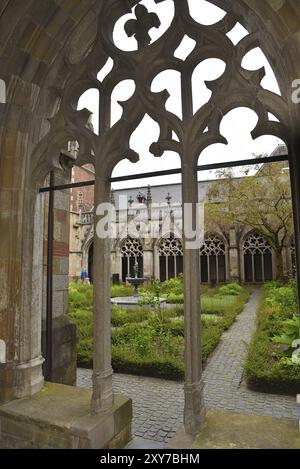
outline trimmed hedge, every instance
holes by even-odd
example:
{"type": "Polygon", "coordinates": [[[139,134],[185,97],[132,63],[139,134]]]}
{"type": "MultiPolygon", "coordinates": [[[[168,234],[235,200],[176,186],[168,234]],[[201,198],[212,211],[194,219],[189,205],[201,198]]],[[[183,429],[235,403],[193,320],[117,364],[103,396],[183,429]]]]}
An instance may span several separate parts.
{"type": "Polygon", "coordinates": [[[249,348],[245,366],[245,376],[249,387],[255,390],[272,393],[296,394],[300,392],[300,366],[291,362],[292,349],[275,342],[274,337],[283,335],[284,329],[284,321],[291,319],[297,310],[296,306],[296,294],[293,285],[281,287],[279,285],[271,284],[263,287],[257,317],[257,328],[254,334],[249,348]]]}

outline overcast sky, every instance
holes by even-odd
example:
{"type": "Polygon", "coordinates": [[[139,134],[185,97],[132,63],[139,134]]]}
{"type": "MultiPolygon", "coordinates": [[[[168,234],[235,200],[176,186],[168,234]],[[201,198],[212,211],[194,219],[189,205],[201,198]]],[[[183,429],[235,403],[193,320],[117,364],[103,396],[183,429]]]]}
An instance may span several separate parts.
{"type": "MultiPolygon", "coordinates": [[[[225,116],[221,124],[221,133],[228,140],[229,145],[218,144],[210,146],[199,155],[199,164],[205,164],[251,158],[253,154],[270,154],[281,140],[272,136],[264,136],[253,141],[250,134],[257,122],[258,118],[254,112],[245,108],[239,108],[232,111],[225,116]]],[[[180,159],[178,155],[168,151],[160,158],[155,158],[149,152],[149,146],[159,138],[159,126],[147,115],[132,135],[130,143],[132,148],[140,154],[140,161],[134,165],[125,159],[115,167],[113,176],[125,175],[180,167],[180,159]]],[[[204,81],[213,80],[224,74],[225,63],[217,59],[209,59],[199,64],[194,72],[193,80],[194,113],[210,99],[211,93],[206,87],[204,81]]],[[[179,116],[181,115],[180,84],[180,77],[178,72],[169,70],[163,72],[154,79],[151,88],[154,91],[168,90],[170,97],[165,107],[179,116]]],[[[254,49],[245,56],[242,63],[243,67],[252,70],[265,66],[266,76],[261,83],[263,87],[276,93],[280,93],[275,76],[266,58],[260,49],[254,49]]],[[[224,11],[203,0],[189,0],[190,11],[195,20],[202,24],[208,25],[217,22],[225,15],[224,11]]],[[[173,0],[167,0],[157,5],[151,0],[143,0],[141,3],[147,6],[149,11],[155,11],[159,16],[162,24],[160,28],[149,30],[153,42],[170,26],[174,13],[173,0]]],[[[117,85],[112,96],[112,123],[118,122],[122,114],[122,110],[117,101],[123,101],[127,99],[133,94],[135,87],[134,83],[127,80],[117,85]]],[[[138,47],[134,38],[128,38],[124,30],[124,25],[127,20],[135,17],[133,13],[121,18],[116,25],[114,33],[114,39],[117,46],[124,50],[134,50],[138,47]]],[[[88,90],[79,100],[78,109],[86,108],[93,112],[93,128],[98,129],[98,90],[88,90]]],[[[180,176],[169,176],[146,180],[130,181],[112,185],[115,189],[136,186],[154,185],[181,182],[180,176]]],[[[178,58],[184,58],[193,50],[194,42],[187,36],[175,54],[178,58]]],[[[238,42],[249,33],[238,23],[228,35],[234,44],[238,42]]],[[[113,64],[110,59],[106,66],[99,73],[98,78],[100,82],[110,70],[113,64]]],[[[214,178],[213,172],[200,172],[199,180],[214,178]]]]}

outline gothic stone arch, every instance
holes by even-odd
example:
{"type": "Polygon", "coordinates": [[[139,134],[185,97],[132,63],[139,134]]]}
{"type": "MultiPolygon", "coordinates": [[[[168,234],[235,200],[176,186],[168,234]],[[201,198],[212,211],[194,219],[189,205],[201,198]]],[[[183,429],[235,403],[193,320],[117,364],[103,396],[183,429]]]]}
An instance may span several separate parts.
{"type": "Polygon", "coordinates": [[[226,281],[226,276],[228,260],[228,246],[226,246],[225,242],[220,235],[216,234],[207,234],[205,237],[203,246],[200,249],[201,278],[201,283],[208,283],[215,284],[226,281]]]}
{"type": "Polygon", "coordinates": [[[273,280],[273,268],[272,249],[268,242],[258,233],[253,231],[245,237],[243,245],[243,251],[244,279],[246,282],[257,283],[273,280]]]}
{"type": "Polygon", "coordinates": [[[143,278],[143,246],[140,240],[128,237],[121,243],[121,247],[120,252],[121,250],[122,268],[122,281],[125,282],[126,278],[134,275],[133,268],[135,263],[138,263],[139,268],[138,271],[138,276],[143,278]]]}
{"type": "Polygon", "coordinates": [[[164,281],[178,276],[178,275],[183,273],[183,245],[181,240],[175,237],[171,234],[169,237],[165,237],[160,240],[158,244],[159,268],[159,275],[160,281],[164,281]]]}
{"type": "MultiPolygon", "coordinates": [[[[202,27],[190,17],[186,0],[174,0],[175,14],[171,27],[154,43],[149,45],[147,27],[143,36],[138,35],[139,50],[128,53],[117,49],[111,40],[114,23],[138,4],[137,0],[93,0],[86,2],[75,0],[71,3],[51,1],[47,10],[40,9],[40,2],[11,0],[3,9],[0,20],[2,39],[0,47],[1,65],[0,73],[7,86],[7,103],[1,103],[1,140],[0,173],[6,176],[0,179],[1,198],[1,221],[7,234],[0,244],[0,271],[2,290],[0,306],[0,335],[6,342],[6,364],[0,364],[0,400],[8,400],[37,392],[43,386],[40,344],[40,295],[37,241],[33,227],[40,215],[37,191],[46,174],[59,164],[60,150],[68,140],[78,140],[80,147],[78,163],[95,162],[96,174],[95,198],[97,204],[110,199],[110,188],[107,179],[117,162],[126,157],[134,161],[139,157],[130,149],[129,140],[133,131],[147,112],[160,126],[160,138],[152,146],[153,155],[159,156],[166,150],[176,151],[181,157],[183,173],[183,202],[196,203],[198,199],[195,167],[200,153],[208,144],[225,141],[218,130],[222,115],[238,106],[246,106],[258,112],[259,122],[252,136],[257,137],[265,133],[279,136],[288,144],[290,157],[298,266],[300,249],[300,169],[299,150],[300,106],[291,100],[291,84],[300,74],[300,13],[298,3],[288,1],[234,0],[208,0],[229,12],[222,21],[210,27],[202,27]],[[227,63],[226,73],[218,80],[208,84],[213,93],[210,102],[193,115],[192,111],[190,78],[194,67],[207,57],[218,57],[227,63]],[[167,93],[150,93],[151,80],[166,67],[179,71],[184,85],[182,120],[164,109],[167,93]],[[264,71],[247,72],[241,68],[241,60],[247,51],[259,45],[273,67],[281,89],[281,98],[265,90],[259,85],[264,71]],[[110,128],[110,95],[115,85],[122,79],[133,79],[136,84],[135,94],[124,105],[123,119],[110,128]],[[86,126],[89,116],[87,111],[76,112],[77,100],[84,91],[92,87],[99,89],[101,97],[100,132],[96,136],[86,126]],[[172,55],[186,33],[198,43],[195,50],[184,63],[172,55]],[[251,33],[236,46],[226,39],[225,35],[234,25],[239,20],[251,33]],[[95,76],[109,56],[116,62],[111,72],[100,85],[95,76]],[[268,122],[268,111],[277,116],[280,123],[268,122]],[[172,130],[177,136],[179,141],[172,139],[172,130]]],[[[199,253],[184,249],[185,288],[185,335],[186,339],[185,426],[189,433],[197,431],[203,422],[204,416],[200,334],[199,253]]],[[[109,240],[95,239],[96,277],[97,281],[94,312],[95,348],[92,411],[96,412],[111,407],[113,400],[111,377],[109,278],[109,240]]],[[[149,26],[157,25],[157,19],[146,12],[139,16],[137,11],[137,20],[142,17],[149,26]]],[[[131,34],[140,32],[139,23],[130,23],[138,28],[128,26],[131,34]]]]}

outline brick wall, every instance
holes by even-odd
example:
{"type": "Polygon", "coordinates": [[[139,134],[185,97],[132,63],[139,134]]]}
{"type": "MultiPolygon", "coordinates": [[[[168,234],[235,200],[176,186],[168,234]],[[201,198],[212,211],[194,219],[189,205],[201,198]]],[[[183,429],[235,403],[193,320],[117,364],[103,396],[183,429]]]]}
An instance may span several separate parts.
{"type": "MultiPolygon", "coordinates": [[[[82,201],[82,205],[81,209],[83,212],[87,212],[91,211],[94,205],[94,186],[87,186],[89,187],[75,188],[71,190],[71,212],[78,212],[80,208],[80,201],[82,201]]],[[[72,182],[76,183],[79,182],[90,181],[95,179],[94,174],[94,170],[93,165],[86,165],[82,167],[74,167],[72,171],[72,182]]]]}

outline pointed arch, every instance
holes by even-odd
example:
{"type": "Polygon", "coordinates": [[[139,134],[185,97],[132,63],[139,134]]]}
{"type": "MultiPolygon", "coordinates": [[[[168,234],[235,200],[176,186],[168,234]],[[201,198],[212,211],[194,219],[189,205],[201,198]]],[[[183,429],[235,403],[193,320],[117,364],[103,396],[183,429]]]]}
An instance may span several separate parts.
{"type": "Polygon", "coordinates": [[[182,241],[171,233],[169,236],[161,238],[158,243],[159,267],[159,276],[161,282],[174,278],[183,273],[183,246],[182,241]]]}
{"type": "Polygon", "coordinates": [[[122,267],[122,281],[125,282],[127,277],[134,276],[133,269],[135,263],[138,263],[138,276],[143,278],[143,247],[142,243],[139,239],[128,237],[120,243],[120,247],[122,267]]]}
{"type": "Polygon", "coordinates": [[[260,283],[273,280],[273,268],[272,249],[268,242],[257,231],[252,231],[245,236],[242,249],[243,249],[244,277],[245,281],[251,283],[260,283]]]}
{"type": "Polygon", "coordinates": [[[226,282],[227,277],[226,272],[227,257],[226,253],[227,251],[227,247],[225,241],[220,234],[213,233],[207,233],[205,237],[204,243],[200,250],[201,279],[201,283],[206,283],[215,284],[222,283],[226,282]]]}

